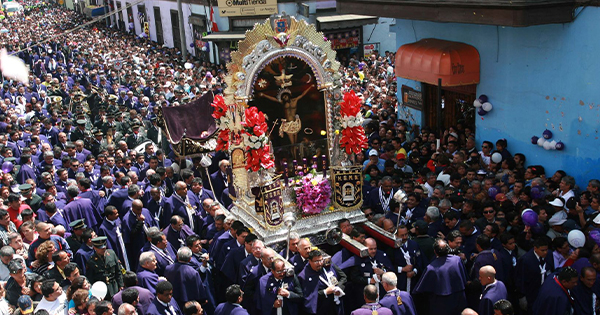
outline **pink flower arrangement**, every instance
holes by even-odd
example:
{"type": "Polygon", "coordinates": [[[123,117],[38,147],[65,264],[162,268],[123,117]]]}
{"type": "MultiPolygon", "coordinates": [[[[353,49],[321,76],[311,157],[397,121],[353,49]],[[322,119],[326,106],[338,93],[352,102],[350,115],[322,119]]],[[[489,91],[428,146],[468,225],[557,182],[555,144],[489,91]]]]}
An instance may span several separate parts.
{"type": "Polygon", "coordinates": [[[302,209],[303,214],[309,215],[321,213],[331,201],[331,186],[326,178],[318,178],[313,171],[302,178],[298,183],[295,190],[296,194],[296,202],[299,208],[302,209]]]}

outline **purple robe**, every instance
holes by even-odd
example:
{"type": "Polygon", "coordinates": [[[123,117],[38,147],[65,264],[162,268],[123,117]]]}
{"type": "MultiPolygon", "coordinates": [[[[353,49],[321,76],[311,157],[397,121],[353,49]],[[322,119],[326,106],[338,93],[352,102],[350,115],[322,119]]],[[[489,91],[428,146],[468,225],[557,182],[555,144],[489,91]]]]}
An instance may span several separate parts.
{"type": "Polygon", "coordinates": [[[15,178],[19,184],[24,184],[27,179],[36,179],[37,176],[34,170],[31,166],[24,164],[25,165],[21,165],[20,169],[15,178]]]}
{"type": "Polygon", "coordinates": [[[470,279],[473,281],[479,279],[479,271],[481,267],[488,265],[493,266],[496,271],[496,279],[502,281],[505,279],[504,275],[504,271],[502,267],[502,262],[497,254],[495,250],[491,249],[492,250],[485,250],[479,253],[474,262],[471,270],[470,279]]]}
{"type": "Polygon", "coordinates": [[[249,315],[249,314],[244,308],[239,305],[230,303],[229,302],[225,302],[218,305],[214,313],[214,315],[249,315]]]}
{"type": "Polygon", "coordinates": [[[156,286],[158,284],[159,280],[159,276],[153,271],[148,270],[146,269],[142,269],[142,271],[138,272],[138,285],[149,290],[151,293],[155,294],[156,286]]]}
{"type": "Polygon", "coordinates": [[[232,284],[236,282],[238,280],[240,263],[247,257],[252,255],[252,253],[247,253],[245,247],[246,246],[242,246],[237,248],[232,249],[226,257],[223,263],[220,268],[221,272],[227,277],[232,284]]]}
{"type": "Polygon", "coordinates": [[[242,286],[244,285],[246,278],[247,280],[248,275],[252,269],[252,267],[256,266],[260,263],[261,263],[260,259],[257,258],[252,255],[249,255],[241,261],[239,267],[238,271],[237,280],[234,282],[242,286]]]}
{"type": "Polygon", "coordinates": [[[503,282],[499,280],[494,283],[490,284],[484,288],[481,297],[479,305],[478,314],[481,315],[494,315],[494,311],[493,307],[495,303],[499,300],[503,299],[507,299],[507,291],[505,286],[503,282]]]}
{"type": "Polygon", "coordinates": [[[126,249],[129,260],[130,269],[135,271],[140,259],[137,255],[146,242],[147,238],[144,231],[144,224],[147,227],[157,226],[154,218],[147,209],[142,209],[142,214],[145,218],[143,222],[137,220],[137,218],[133,211],[128,211],[124,216],[121,224],[123,241],[126,249]]]}
{"type": "Polygon", "coordinates": [[[184,224],[180,231],[175,231],[171,225],[167,226],[163,231],[169,243],[177,250],[181,247],[185,246],[185,240],[190,236],[195,234],[188,226],[184,224]]]}
{"type": "Polygon", "coordinates": [[[324,291],[328,286],[319,279],[319,276],[324,276],[324,271],[329,272],[333,272],[338,281],[338,285],[337,286],[344,290],[346,283],[346,277],[345,273],[335,266],[325,267],[319,272],[315,271],[308,263],[298,277],[299,280],[303,289],[304,297],[304,310],[310,314],[327,315],[336,314],[340,315],[344,313],[342,304],[337,305],[334,301],[333,293],[325,297],[324,291]]]}
{"type": "Polygon", "coordinates": [[[272,307],[277,297],[277,291],[285,284],[290,293],[289,297],[283,299],[283,306],[282,313],[286,315],[297,315],[304,299],[302,289],[296,276],[286,277],[281,280],[281,283],[276,279],[272,273],[269,273],[260,278],[259,285],[255,298],[258,309],[261,315],[274,315],[278,312],[272,307]]]}
{"type": "Polygon", "coordinates": [[[574,305],[574,301],[571,301],[561,286],[559,285],[557,277],[548,277],[540,289],[539,293],[533,304],[533,315],[560,315],[569,314],[570,310],[574,305]]]}
{"type": "Polygon", "coordinates": [[[393,315],[417,315],[417,313],[414,302],[412,298],[408,292],[398,290],[397,288],[386,293],[384,297],[379,301],[380,304],[392,310],[393,315]],[[399,305],[398,297],[400,297],[401,304],[399,305]]]}
{"type": "Polygon", "coordinates": [[[86,263],[95,252],[93,248],[87,246],[87,245],[83,244],[75,254],[74,258],[74,262],[77,263],[78,266],[80,270],[81,274],[86,274],[86,263]]]}
{"type": "Polygon", "coordinates": [[[203,282],[198,272],[188,263],[183,263],[178,261],[173,264],[166,267],[164,274],[165,278],[169,279],[169,281],[175,284],[173,287],[173,298],[181,305],[185,304],[188,301],[196,300],[202,304],[207,300],[207,298],[203,282]]]}
{"type": "Polygon", "coordinates": [[[465,288],[467,280],[465,268],[458,256],[450,255],[436,258],[427,266],[415,288],[414,292],[427,294],[429,299],[430,314],[442,315],[447,314],[459,314],[466,306],[465,288]]]}
{"type": "Polygon", "coordinates": [[[367,303],[361,307],[353,311],[352,311],[351,315],[370,315],[374,314],[374,310],[379,315],[391,315],[393,314],[391,310],[391,309],[381,305],[380,303],[367,303]]]}
{"type": "Polygon", "coordinates": [[[412,240],[408,240],[401,248],[393,249],[391,255],[392,262],[394,266],[394,272],[398,274],[397,288],[404,291],[407,289],[407,272],[398,273],[400,269],[410,264],[416,271],[416,275],[411,280],[411,289],[414,288],[426,266],[423,255],[417,243],[412,240]],[[403,252],[407,252],[410,256],[409,262],[407,262],[403,252]]]}
{"type": "MultiPolygon", "coordinates": [[[[574,307],[575,314],[580,315],[594,315],[595,313],[593,309],[593,294],[595,293],[593,289],[598,286],[598,279],[592,288],[589,288],[586,286],[579,280],[577,285],[571,290],[571,294],[575,302],[574,307]]],[[[587,258],[584,259],[587,260],[587,258]]]]}
{"type": "Polygon", "coordinates": [[[98,223],[96,220],[96,215],[94,205],[90,199],[77,197],[66,205],[64,209],[65,214],[68,221],[72,222],[79,219],[85,219],[85,221],[90,227],[94,227],[98,225],[98,223]]]}
{"type": "Polygon", "coordinates": [[[151,305],[148,308],[146,315],[183,315],[183,314],[179,307],[177,302],[172,298],[169,304],[173,308],[174,314],[170,311],[169,312],[167,311],[165,306],[158,301],[156,297],[151,305]]]}
{"type": "Polygon", "coordinates": [[[120,244],[117,234],[117,229],[121,224],[121,220],[117,219],[114,224],[110,223],[105,218],[104,220],[98,229],[98,236],[107,236],[107,248],[112,249],[118,256],[120,261],[122,262],[126,261],[124,259],[123,249],[120,244]]]}
{"type": "MultiPolygon", "coordinates": [[[[531,250],[519,258],[515,270],[515,283],[518,293],[526,297],[529,307],[531,307],[536,299],[539,291],[542,285],[542,276],[540,266],[540,262],[536,256],[533,249],[531,250]]],[[[554,270],[554,262],[552,252],[548,251],[547,255],[544,259],[546,273],[543,275],[546,280],[554,270]]]]}
{"type": "MultiPolygon", "coordinates": [[[[138,306],[140,311],[140,315],[144,315],[147,314],[148,309],[154,300],[155,295],[147,289],[139,286],[127,287],[135,289],[139,292],[139,301],[138,306]]],[[[122,294],[123,290],[122,290],[113,296],[112,301],[113,308],[118,310],[119,306],[123,303],[122,300],[122,294]]]]}
{"type": "MultiPolygon", "coordinates": [[[[334,263],[339,268],[343,270],[360,264],[360,258],[352,253],[346,248],[342,248],[341,250],[337,252],[333,255],[331,260],[333,265],[334,263]]],[[[298,258],[294,258],[295,256],[299,256],[298,253],[290,258],[291,263],[293,259],[296,263],[298,258]]],[[[303,268],[305,266],[302,266],[302,270],[303,268]]]]}

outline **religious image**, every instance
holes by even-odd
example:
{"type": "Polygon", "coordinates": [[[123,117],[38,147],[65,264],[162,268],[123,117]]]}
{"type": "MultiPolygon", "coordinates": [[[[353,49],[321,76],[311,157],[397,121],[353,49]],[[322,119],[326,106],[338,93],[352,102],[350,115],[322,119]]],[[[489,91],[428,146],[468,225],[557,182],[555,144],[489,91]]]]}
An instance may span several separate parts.
{"type": "Polygon", "coordinates": [[[318,91],[314,74],[308,64],[299,59],[288,57],[280,57],[269,64],[260,72],[254,84],[254,99],[249,106],[255,106],[268,116],[268,123],[271,134],[270,138],[273,146],[277,166],[283,159],[290,161],[295,159],[310,158],[315,155],[326,154],[326,139],[320,132],[326,129],[325,104],[323,93],[318,91]]]}

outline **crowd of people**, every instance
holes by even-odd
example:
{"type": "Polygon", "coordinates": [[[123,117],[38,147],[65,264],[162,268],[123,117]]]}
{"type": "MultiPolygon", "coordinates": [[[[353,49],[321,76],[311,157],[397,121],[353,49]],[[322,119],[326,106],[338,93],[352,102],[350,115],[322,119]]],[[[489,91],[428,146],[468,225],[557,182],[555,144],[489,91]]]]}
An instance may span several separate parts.
{"type": "Polygon", "coordinates": [[[592,178],[585,190],[577,186],[572,176],[560,170],[551,175],[520,153],[512,155],[506,140],[484,141],[478,151],[472,126],[460,121],[442,133],[399,119],[393,52],[344,60],[341,72],[345,91],[353,90],[362,98],[368,149],[354,157],[364,168],[364,217],[398,239],[395,247],[370,237],[366,230],[344,219],[338,223],[341,230],[369,250],[367,257],[359,257],[350,249],[339,245],[316,248],[308,240],[292,232],[287,250],[275,252],[225,209],[232,204],[225,191],[229,161],[223,151],[215,155],[207,177],[199,159],[175,158],[155,117],[158,106],[178,106],[208,92],[223,93],[225,68],[191,57],[181,60],[179,51],[98,23],[75,30],[86,21],[81,15],[53,5],[27,3],[26,10],[1,21],[1,45],[31,67],[29,87],[5,78],[0,91],[0,163],[2,167],[0,186],[0,297],[0,314],[60,315],[65,314],[118,315],[331,314],[597,314],[598,308],[600,257],[600,181],[592,178]],[[402,205],[392,197],[401,188],[408,199],[402,205]],[[92,288],[95,283],[105,283],[106,290],[92,288]]]}

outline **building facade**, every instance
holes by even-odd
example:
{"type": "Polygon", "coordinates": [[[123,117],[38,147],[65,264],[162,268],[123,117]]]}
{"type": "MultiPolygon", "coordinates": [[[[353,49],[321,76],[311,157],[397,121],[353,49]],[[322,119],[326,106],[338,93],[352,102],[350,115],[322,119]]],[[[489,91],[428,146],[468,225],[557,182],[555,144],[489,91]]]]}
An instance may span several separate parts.
{"type": "MultiPolygon", "coordinates": [[[[479,54],[478,71],[479,76],[478,83],[459,86],[442,86],[442,93],[438,94],[436,82],[422,82],[414,78],[398,77],[399,99],[403,103],[399,109],[401,116],[415,124],[435,127],[439,121],[446,129],[451,121],[456,122],[470,115],[476,130],[476,138],[479,145],[485,140],[494,142],[502,138],[507,139],[509,151],[514,154],[520,152],[526,154],[528,165],[537,164],[545,166],[548,176],[561,169],[575,176],[578,185],[585,187],[589,179],[600,178],[600,171],[597,167],[600,161],[600,93],[597,87],[600,83],[600,64],[594,52],[600,48],[600,42],[594,38],[600,31],[597,18],[600,14],[600,8],[592,6],[576,8],[573,2],[567,15],[550,8],[546,15],[531,14],[525,9],[518,15],[523,19],[501,18],[496,15],[481,16],[482,9],[473,9],[470,14],[477,17],[462,18],[464,23],[447,22],[461,16],[449,8],[447,16],[430,15],[430,21],[397,18],[390,30],[395,33],[397,48],[400,53],[410,45],[433,39],[443,40],[474,47],[479,54]],[[546,128],[554,134],[551,140],[561,141],[566,145],[563,151],[547,150],[531,142],[532,135],[540,137],[546,128]],[[483,93],[487,96],[494,108],[484,116],[477,114],[473,106],[473,100],[483,93]],[[443,119],[434,119],[441,113],[443,119]]],[[[457,59],[453,59],[450,76],[460,71],[463,64],[467,66],[474,60],[460,60],[460,53],[457,59]]],[[[397,56],[396,63],[397,74],[406,63],[397,56]]],[[[355,11],[340,10],[345,14],[355,11]]],[[[407,1],[395,1],[406,5],[407,1]]],[[[453,49],[449,54],[457,53],[453,49]]]]}

